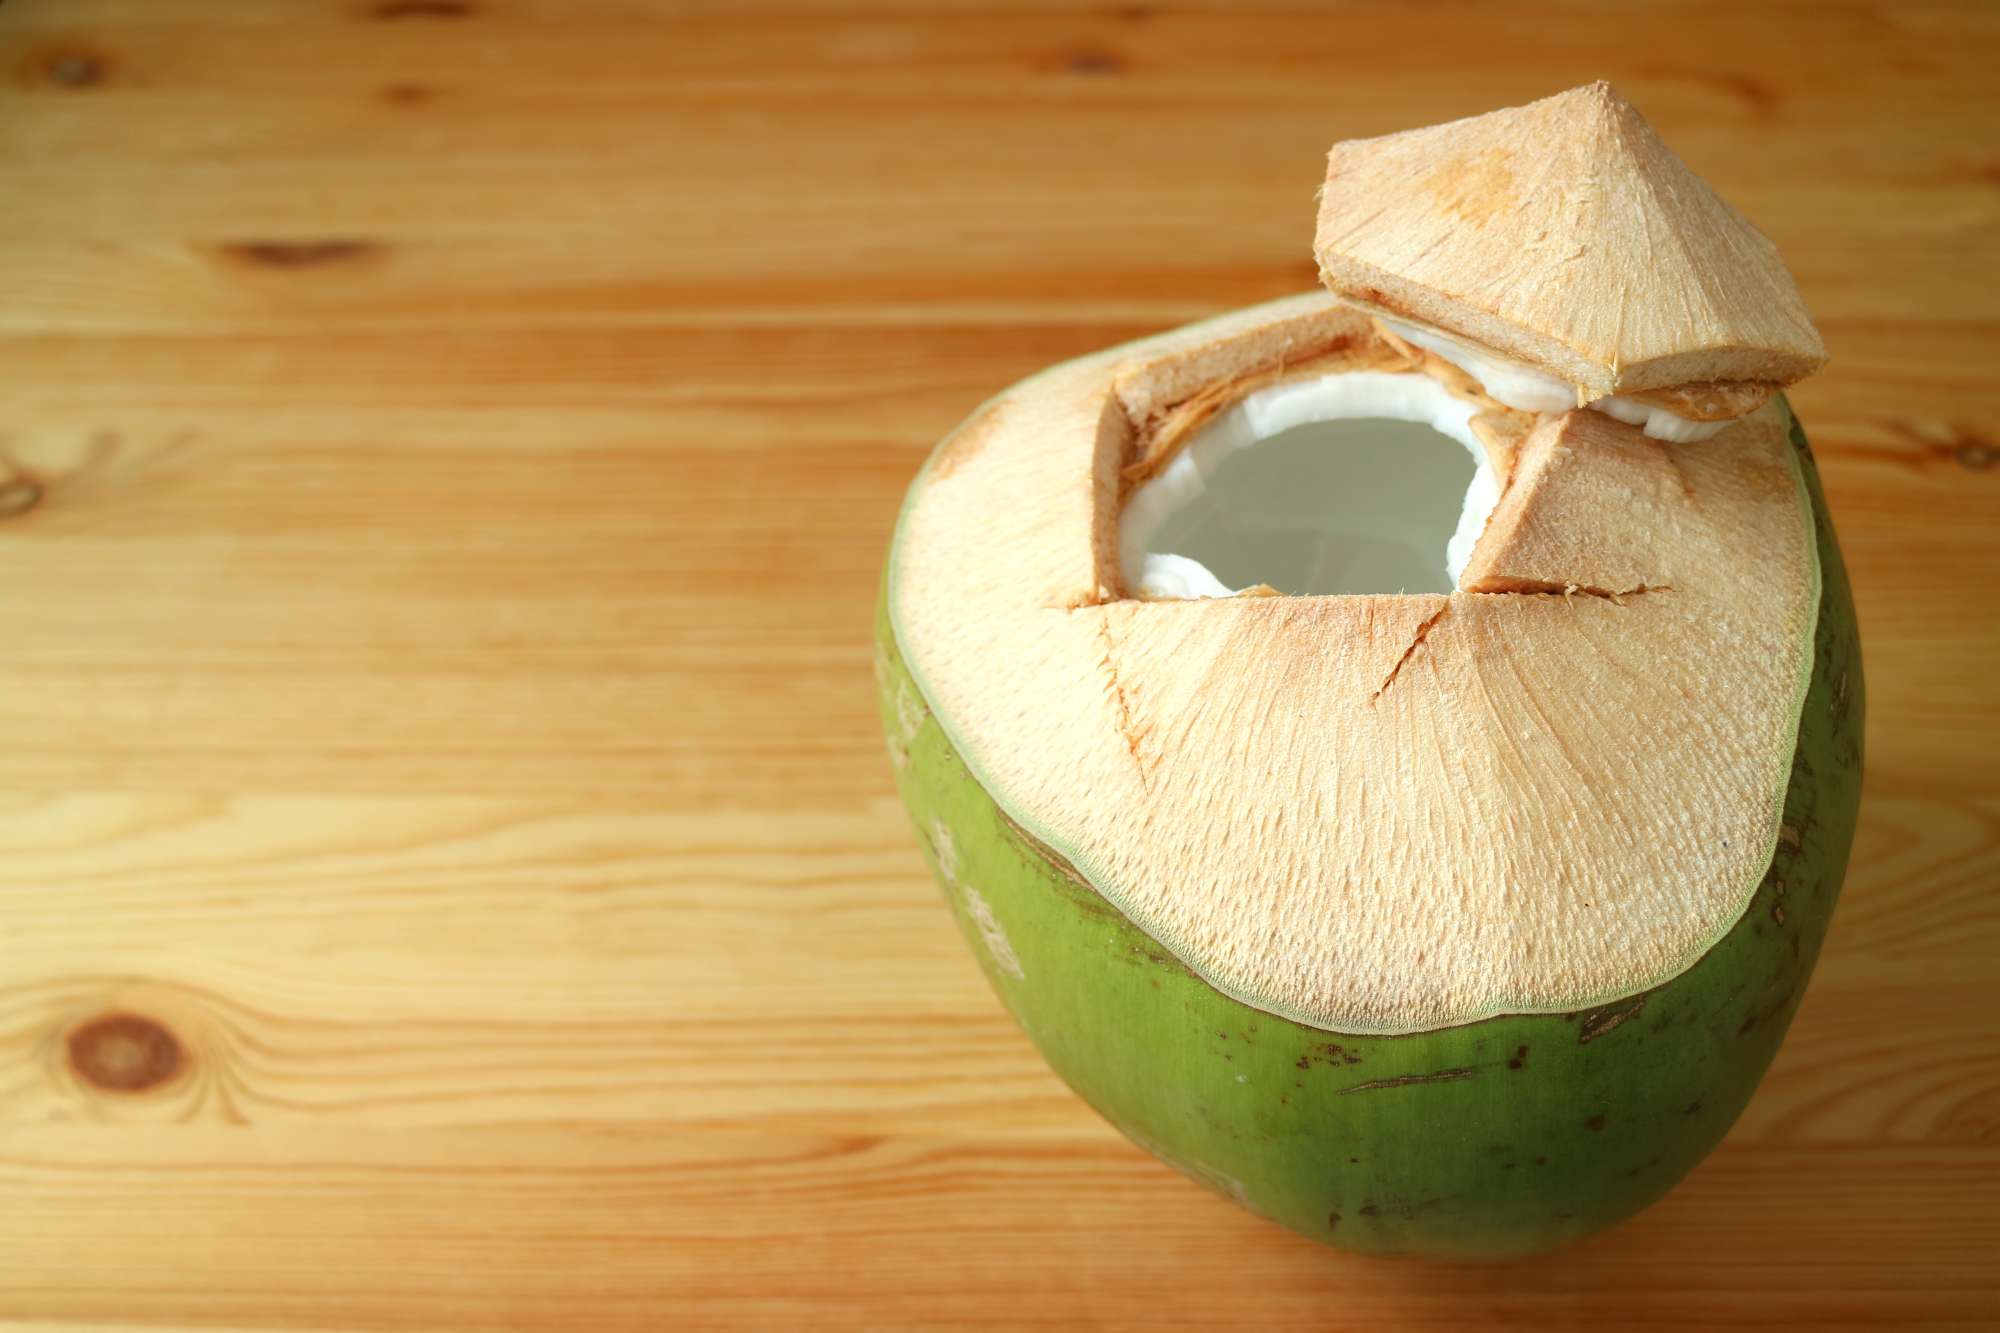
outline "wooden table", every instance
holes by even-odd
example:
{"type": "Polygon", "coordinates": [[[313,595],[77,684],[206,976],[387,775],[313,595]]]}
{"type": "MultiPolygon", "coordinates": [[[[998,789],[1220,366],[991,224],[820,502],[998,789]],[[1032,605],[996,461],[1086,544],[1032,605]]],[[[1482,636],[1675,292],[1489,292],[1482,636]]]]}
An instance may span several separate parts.
{"type": "Polygon", "coordinates": [[[0,1311],[33,1324],[315,1328],[1135,1324],[1967,1324],[2000,1319],[2000,465],[2000,13],[1990,3],[1244,7],[879,4],[498,0],[5,0],[0,6],[0,1254],[0,1311]],[[1860,600],[1870,678],[1867,804],[1845,902],[1789,1045],[1730,1142],[1673,1197],[1610,1236],[1506,1270],[1358,1261],[1322,1251],[1204,1194],[1125,1143],[1062,1088],[989,996],[927,878],[892,792],[870,698],[868,633],[878,560],[902,489],[932,441],[988,393],[1051,360],[1311,284],[1311,198],[1328,143],[1529,99],[1604,74],[1621,84],[1688,159],[1783,245],[1836,359],[1795,397],[1814,434],[1860,600]]]}

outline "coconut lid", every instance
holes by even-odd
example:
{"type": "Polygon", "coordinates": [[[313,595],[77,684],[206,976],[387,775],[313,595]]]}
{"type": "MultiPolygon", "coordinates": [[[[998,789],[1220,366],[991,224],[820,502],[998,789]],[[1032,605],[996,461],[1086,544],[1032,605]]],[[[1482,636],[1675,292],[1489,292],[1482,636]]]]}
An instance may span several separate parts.
{"type": "Polygon", "coordinates": [[[1462,337],[1541,368],[1583,389],[1583,398],[1702,382],[1792,383],[1823,365],[1826,350],[1773,243],[1724,201],[1666,146],[1636,109],[1606,83],[1598,82],[1525,105],[1432,127],[1334,145],[1322,194],[1314,249],[1325,286],[1355,305],[1462,337]]]}

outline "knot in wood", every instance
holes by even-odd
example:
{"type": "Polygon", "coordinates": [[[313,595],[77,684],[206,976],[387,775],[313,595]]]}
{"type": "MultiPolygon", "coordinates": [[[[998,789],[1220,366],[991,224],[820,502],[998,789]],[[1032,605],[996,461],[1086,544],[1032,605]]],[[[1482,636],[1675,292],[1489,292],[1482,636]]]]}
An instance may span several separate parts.
{"type": "Polygon", "coordinates": [[[169,1030],[156,1021],[134,1014],[112,1013],[92,1019],[71,1032],[68,1039],[69,1060],[78,1077],[91,1086],[107,1092],[134,1093],[150,1090],[172,1080],[182,1069],[184,1058],[181,1046],[169,1030]]]}

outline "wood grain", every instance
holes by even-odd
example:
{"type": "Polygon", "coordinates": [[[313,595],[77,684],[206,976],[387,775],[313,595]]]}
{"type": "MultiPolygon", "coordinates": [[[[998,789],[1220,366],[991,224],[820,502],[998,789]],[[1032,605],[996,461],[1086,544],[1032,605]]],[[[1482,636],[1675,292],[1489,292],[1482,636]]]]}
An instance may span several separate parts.
{"type": "Polygon", "coordinates": [[[940,1326],[1992,1326],[2000,1321],[2000,968],[2000,378],[2000,12],[1983,3],[1237,6],[436,0],[5,0],[0,5],[0,1115],[0,1315],[27,1327],[314,1328],[940,1326]],[[1507,1270],[1360,1262],[1325,1253],[1210,1198],[1128,1146],[1056,1083],[987,993],[928,884],[892,792],[869,700],[868,639],[876,566],[903,486],[932,442],[989,392],[1054,359],[1311,284],[1311,195],[1329,142],[1517,102],[1601,75],[1615,80],[1692,164],[1781,243],[1835,359],[1794,397],[1813,432],[1860,603],[1870,683],[1867,802],[1848,889],[1818,975],[1778,1064],[1725,1147],[1670,1199],[1610,1236],[1507,1270]]]}

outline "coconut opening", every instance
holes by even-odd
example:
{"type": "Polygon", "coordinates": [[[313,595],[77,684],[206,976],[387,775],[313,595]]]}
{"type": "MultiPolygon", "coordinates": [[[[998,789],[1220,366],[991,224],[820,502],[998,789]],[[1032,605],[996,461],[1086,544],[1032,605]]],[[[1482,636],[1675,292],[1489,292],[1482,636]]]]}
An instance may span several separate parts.
{"type": "Polygon", "coordinates": [[[1225,597],[1261,584],[1290,595],[1450,592],[1454,587],[1500,495],[1497,479],[1469,422],[1477,406],[1455,397],[1430,376],[1361,371],[1259,389],[1197,430],[1166,467],[1131,493],[1121,521],[1121,566],[1127,588],[1153,598],[1225,597]]]}

